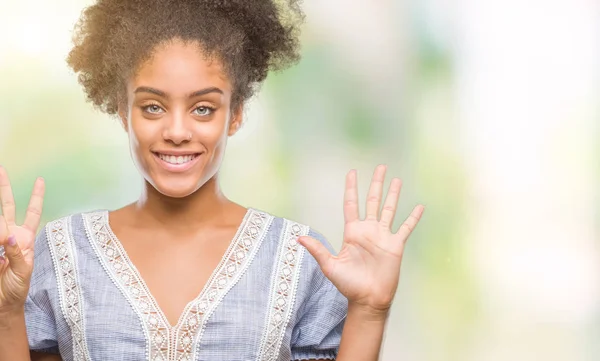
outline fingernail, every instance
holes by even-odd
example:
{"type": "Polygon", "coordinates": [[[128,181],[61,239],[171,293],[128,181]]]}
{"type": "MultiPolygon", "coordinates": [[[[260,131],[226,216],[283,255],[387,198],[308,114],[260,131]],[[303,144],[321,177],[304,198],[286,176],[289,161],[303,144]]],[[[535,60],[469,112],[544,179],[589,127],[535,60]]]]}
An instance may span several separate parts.
{"type": "Polygon", "coordinates": [[[4,264],[5,262],[5,258],[0,256],[0,265],[4,264]]]}
{"type": "Polygon", "coordinates": [[[12,246],[16,245],[17,241],[16,243],[16,237],[13,235],[12,235],[8,237],[8,245],[11,246],[12,246]]]}

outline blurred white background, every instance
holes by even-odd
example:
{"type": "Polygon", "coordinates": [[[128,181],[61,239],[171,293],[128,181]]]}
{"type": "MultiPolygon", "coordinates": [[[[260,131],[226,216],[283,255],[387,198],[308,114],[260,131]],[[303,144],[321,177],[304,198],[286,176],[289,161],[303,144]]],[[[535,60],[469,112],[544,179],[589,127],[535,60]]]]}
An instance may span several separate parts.
{"type": "MultiPolygon", "coordinates": [[[[250,103],[244,131],[232,138],[222,173],[226,194],[242,204],[307,223],[324,234],[338,250],[342,234],[341,205],[345,172],[358,168],[363,200],[373,168],[379,163],[388,163],[392,174],[405,180],[397,226],[417,202],[428,207],[406,250],[400,287],[390,320],[382,361],[475,360],[595,360],[600,351],[600,246],[599,147],[600,51],[600,2],[590,0],[504,1],[382,0],[378,1],[304,0],[307,20],[303,35],[303,61],[291,70],[270,76],[261,93],[250,103]]],[[[126,137],[116,121],[92,109],[64,60],[70,48],[71,29],[88,0],[0,0],[0,162],[11,174],[22,216],[36,175],[47,178],[46,221],[75,212],[121,206],[135,199],[141,183],[130,159],[126,137]]]]}

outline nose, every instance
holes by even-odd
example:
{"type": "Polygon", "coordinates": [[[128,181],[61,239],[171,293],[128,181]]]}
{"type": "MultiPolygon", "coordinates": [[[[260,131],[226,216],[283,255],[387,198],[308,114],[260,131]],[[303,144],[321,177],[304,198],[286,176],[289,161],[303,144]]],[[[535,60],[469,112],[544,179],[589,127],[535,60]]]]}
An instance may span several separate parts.
{"type": "Polygon", "coordinates": [[[190,124],[188,119],[186,119],[185,113],[177,112],[173,112],[170,117],[165,117],[165,123],[162,136],[165,141],[173,143],[177,145],[190,141],[192,133],[190,128],[191,124],[190,124]]]}

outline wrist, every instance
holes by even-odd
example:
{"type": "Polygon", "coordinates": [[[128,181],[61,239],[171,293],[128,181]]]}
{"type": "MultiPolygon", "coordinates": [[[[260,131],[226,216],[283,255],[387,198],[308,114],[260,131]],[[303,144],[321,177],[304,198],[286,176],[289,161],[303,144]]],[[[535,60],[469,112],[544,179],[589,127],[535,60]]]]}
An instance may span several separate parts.
{"type": "Polygon", "coordinates": [[[9,327],[15,322],[13,321],[18,321],[23,318],[25,313],[24,309],[24,305],[17,306],[9,307],[4,307],[0,308],[0,327],[4,328],[9,327]]]}
{"type": "Polygon", "coordinates": [[[348,317],[358,319],[367,322],[381,322],[385,323],[389,315],[390,308],[376,308],[366,305],[359,304],[350,302],[348,305],[348,317]]]}

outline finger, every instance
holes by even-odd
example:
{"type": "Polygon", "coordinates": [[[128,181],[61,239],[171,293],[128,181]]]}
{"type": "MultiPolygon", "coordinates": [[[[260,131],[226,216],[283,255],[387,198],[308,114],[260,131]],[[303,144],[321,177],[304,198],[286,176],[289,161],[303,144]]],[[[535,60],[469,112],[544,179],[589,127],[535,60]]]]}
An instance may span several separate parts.
{"type": "Polygon", "coordinates": [[[397,233],[401,238],[403,243],[405,243],[412,232],[415,228],[419,221],[423,213],[424,209],[424,205],[417,205],[413,210],[409,216],[401,226],[397,233]]]}
{"type": "Polygon", "coordinates": [[[43,205],[43,201],[45,190],[45,183],[42,178],[38,178],[35,183],[32,193],[24,222],[23,227],[29,229],[31,232],[36,233],[40,223],[42,213],[43,205]]]}
{"type": "Polygon", "coordinates": [[[397,210],[397,206],[399,199],[402,182],[399,178],[393,178],[390,185],[383,207],[381,214],[380,220],[380,224],[385,228],[390,229],[397,210]]]}
{"type": "Polygon", "coordinates": [[[358,196],[357,181],[357,177],[356,170],[351,170],[346,177],[346,186],[344,196],[344,214],[345,222],[347,223],[355,221],[359,219],[358,196]]]}
{"type": "Polygon", "coordinates": [[[5,218],[6,222],[10,225],[15,225],[15,216],[16,212],[15,207],[15,203],[11,186],[9,178],[7,173],[5,169],[0,165],[0,197],[2,212],[5,218]]]}
{"type": "Polygon", "coordinates": [[[9,231],[8,226],[4,217],[5,216],[0,215],[0,242],[5,242],[9,235],[9,231]]]}
{"type": "MultiPolygon", "coordinates": [[[[9,235],[9,230],[4,217],[0,214],[0,246],[1,246],[7,242],[7,239],[9,235]]],[[[1,271],[3,265],[6,261],[4,257],[5,252],[4,247],[0,248],[0,269],[1,271]]]]}
{"type": "Polygon", "coordinates": [[[28,267],[25,261],[24,256],[16,239],[15,235],[10,235],[6,241],[2,244],[5,249],[5,257],[8,259],[9,265],[15,273],[19,276],[24,278],[28,271],[28,267]]]}
{"type": "Polygon", "coordinates": [[[382,197],[384,180],[387,167],[384,165],[379,165],[375,170],[370,186],[367,197],[366,208],[366,219],[371,220],[377,220],[378,218],[381,201],[382,197]]]}
{"type": "Polygon", "coordinates": [[[298,243],[305,247],[308,251],[315,259],[319,265],[324,274],[328,277],[330,273],[330,261],[333,256],[329,251],[322,243],[315,239],[311,237],[307,236],[303,236],[298,238],[298,243]]]}

